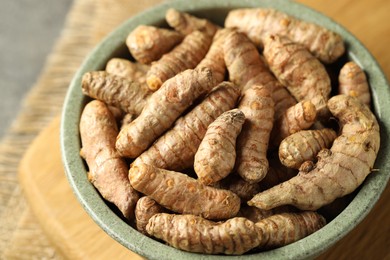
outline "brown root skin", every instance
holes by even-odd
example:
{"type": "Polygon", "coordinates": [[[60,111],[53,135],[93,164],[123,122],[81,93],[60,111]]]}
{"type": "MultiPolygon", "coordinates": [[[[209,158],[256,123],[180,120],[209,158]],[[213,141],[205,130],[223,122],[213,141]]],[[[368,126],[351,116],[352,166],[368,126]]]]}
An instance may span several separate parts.
{"type": "Polygon", "coordinates": [[[133,81],[128,80],[128,79],[110,74],[104,71],[92,71],[84,74],[82,78],[82,90],[84,94],[98,100],[102,101],[108,105],[111,105],[121,109],[126,112],[138,115],[141,112],[152,93],[146,86],[133,81]]]}
{"type": "Polygon", "coordinates": [[[355,62],[352,61],[345,64],[340,71],[339,78],[339,86],[338,88],[339,94],[343,94],[359,98],[362,102],[368,106],[370,106],[371,95],[368,83],[366,76],[364,72],[355,62]]]}
{"type": "Polygon", "coordinates": [[[330,150],[326,149],[321,150],[318,156],[318,160],[314,169],[308,172],[301,172],[296,176],[287,181],[268,190],[262,192],[254,196],[247,204],[264,209],[269,209],[283,205],[290,204],[304,210],[315,210],[334,201],[335,199],[346,195],[354,191],[365,179],[372,169],[379,149],[380,143],[379,126],[375,117],[367,106],[362,103],[356,98],[344,95],[338,95],[331,98],[328,103],[329,109],[336,118],[338,118],[342,127],[341,135],[335,139],[330,150]]]}
{"type": "Polygon", "coordinates": [[[274,112],[274,102],[268,89],[262,86],[254,85],[252,87],[245,91],[239,103],[238,108],[245,114],[246,120],[242,128],[242,130],[237,140],[237,157],[235,167],[236,172],[245,180],[251,183],[260,181],[264,178],[268,171],[268,167],[267,152],[270,135],[273,126],[274,112]]]}
{"type": "MultiPolygon", "coordinates": [[[[270,188],[288,180],[297,175],[298,171],[294,169],[288,168],[281,163],[279,159],[277,154],[271,152],[269,155],[269,170],[267,174],[264,178],[259,184],[259,192],[262,191],[266,190],[270,188]]],[[[251,199],[250,197],[247,201],[251,199]]]]}
{"type": "Polygon", "coordinates": [[[125,128],[123,127],[129,124],[133,121],[134,121],[137,116],[136,116],[133,114],[128,114],[124,115],[121,121],[121,125],[120,129],[125,128]]]}
{"type": "Polygon", "coordinates": [[[147,84],[152,91],[157,91],[165,81],[173,77],[179,73],[187,69],[194,69],[204,57],[208,51],[213,37],[199,31],[195,31],[186,36],[182,42],[169,52],[165,54],[158,60],[152,64],[146,78],[147,84]]]}
{"type": "Polygon", "coordinates": [[[150,97],[141,114],[131,123],[123,127],[117,138],[116,144],[116,148],[121,155],[126,157],[135,158],[143,152],[164,132],[170,128],[178,117],[199,97],[209,92],[215,85],[215,81],[210,70],[206,68],[198,70],[187,70],[177,75],[164,83],[164,85],[150,97]]]}
{"type": "Polygon", "coordinates": [[[175,31],[167,29],[144,25],[139,25],[129,34],[126,40],[126,44],[130,52],[135,59],[136,60],[144,64],[149,64],[153,61],[158,60],[164,54],[168,52],[176,45],[182,41],[183,35],[175,31]]]}
{"type": "Polygon", "coordinates": [[[238,216],[239,217],[243,217],[248,219],[251,221],[256,223],[267,218],[276,214],[287,213],[292,213],[296,211],[293,207],[287,206],[283,206],[276,208],[268,210],[259,209],[259,208],[251,206],[245,205],[243,204],[240,209],[238,216]]]}
{"type": "Polygon", "coordinates": [[[219,83],[224,81],[226,72],[226,67],[224,58],[223,45],[226,39],[226,38],[230,31],[226,29],[219,29],[214,36],[213,41],[205,57],[199,63],[196,68],[206,67],[211,70],[218,84],[219,83]]]}
{"type": "Polygon", "coordinates": [[[166,11],[166,19],[167,23],[177,31],[184,35],[188,35],[197,30],[205,33],[212,37],[220,27],[206,19],[202,19],[189,14],[184,12],[181,12],[175,9],[171,8],[166,11]]]}
{"type": "Polygon", "coordinates": [[[283,85],[285,85],[297,101],[304,101],[309,100],[315,105],[317,112],[317,116],[320,118],[327,118],[329,114],[326,104],[330,94],[331,88],[330,79],[324,65],[317,59],[302,45],[293,42],[288,38],[275,35],[269,35],[264,42],[264,50],[263,54],[267,61],[271,70],[283,85]]]}
{"type": "Polygon", "coordinates": [[[327,224],[325,218],[315,212],[305,211],[307,212],[295,213],[283,213],[272,215],[255,223],[256,227],[261,230],[261,233],[264,234],[260,244],[256,249],[269,249],[287,245],[299,240],[313,233],[327,224]]]}
{"type": "Polygon", "coordinates": [[[149,234],[163,240],[173,247],[186,251],[197,253],[214,254],[240,255],[258,246],[262,239],[263,235],[253,222],[245,218],[238,217],[232,218],[224,222],[214,222],[192,215],[157,214],[151,218],[147,226],[147,230],[149,234]]]}
{"type": "Polygon", "coordinates": [[[118,58],[112,58],[107,62],[105,71],[110,74],[128,79],[128,80],[137,82],[140,84],[146,84],[146,74],[147,72],[150,68],[150,66],[141,63],[133,62],[130,61],[126,59],[118,58]]]}
{"type": "Polygon", "coordinates": [[[244,217],[235,217],[223,222],[213,222],[194,215],[178,215],[162,213],[154,215],[150,220],[146,228],[149,234],[163,240],[173,247],[186,251],[198,253],[213,254],[240,255],[252,249],[261,250],[283,246],[292,243],[313,233],[323,227],[326,223],[325,219],[320,215],[314,212],[303,212],[301,213],[282,213],[268,216],[256,223],[244,217]]]}
{"type": "Polygon", "coordinates": [[[272,91],[272,97],[274,101],[275,105],[274,106],[275,112],[274,117],[275,121],[279,119],[282,115],[284,115],[287,109],[297,104],[297,102],[295,99],[285,87],[280,84],[275,84],[275,86],[272,91]]]}
{"type": "Polygon", "coordinates": [[[254,85],[260,85],[269,90],[274,101],[274,118],[276,119],[280,117],[285,111],[289,107],[296,104],[296,100],[294,98],[288,91],[273,75],[267,66],[264,60],[253,43],[243,34],[231,29],[224,29],[227,35],[224,40],[223,46],[225,63],[229,72],[229,79],[240,87],[242,91],[242,94],[249,88],[254,85]]]}
{"type": "Polygon", "coordinates": [[[259,183],[250,183],[241,178],[240,176],[234,173],[230,173],[227,177],[216,183],[212,184],[213,187],[229,190],[233,192],[239,196],[242,204],[247,202],[249,200],[256,194],[261,191],[260,186],[259,188],[259,183]]]}
{"type": "MultiPolygon", "coordinates": [[[[319,130],[303,130],[293,134],[284,139],[281,143],[279,147],[279,157],[281,162],[286,166],[292,168],[299,169],[304,161],[314,161],[317,154],[321,149],[330,147],[333,141],[337,136],[336,132],[334,130],[327,128],[319,130]]],[[[305,168],[307,169],[307,167],[312,168],[308,164],[305,168]]]]}
{"type": "Polygon", "coordinates": [[[270,92],[282,85],[275,79],[260,55],[255,45],[243,34],[233,30],[228,30],[228,34],[223,45],[225,63],[229,72],[229,80],[240,86],[243,93],[253,85],[261,85],[269,89],[270,92]]]}
{"type": "Polygon", "coordinates": [[[316,120],[316,108],[311,101],[302,101],[289,108],[275,121],[272,133],[271,132],[272,145],[277,147],[283,139],[301,130],[304,130],[310,128],[316,120]]]}
{"type": "Polygon", "coordinates": [[[126,163],[117,153],[115,149],[115,141],[118,131],[115,119],[105,104],[100,101],[94,100],[86,105],[82,113],[80,121],[80,132],[82,147],[80,154],[86,161],[89,168],[88,178],[106,200],[116,205],[125,217],[129,219],[133,218],[135,205],[139,197],[138,192],[132,188],[127,177],[128,167],[126,163]]]}
{"type": "Polygon", "coordinates": [[[187,214],[191,214],[214,220],[221,220],[234,217],[238,213],[240,206],[240,199],[237,195],[230,191],[215,188],[203,185],[195,179],[181,173],[162,169],[152,166],[144,164],[139,164],[130,168],[129,175],[129,179],[132,186],[140,192],[147,195],[158,203],[166,208],[178,213],[187,214]]]}
{"type": "Polygon", "coordinates": [[[240,95],[240,91],[235,85],[230,82],[222,82],[212,90],[204,100],[185,115],[178,119],[171,130],[169,130],[154,143],[151,147],[136,158],[132,165],[136,165],[140,163],[147,164],[166,169],[180,171],[189,168],[193,166],[194,158],[196,152],[207,130],[207,127],[221,114],[226,111],[234,108],[240,95]]]}
{"type": "Polygon", "coordinates": [[[135,217],[136,227],[138,231],[146,235],[148,235],[147,230],[146,232],[146,227],[150,218],[154,215],[158,213],[162,213],[166,211],[166,209],[165,209],[154,200],[148,197],[149,196],[144,196],[139,199],[136,205],[135,210],[135,217]]]}
{"type": "Polygon", "coordinates": [[[236,157],[236,139],[240,132],[245,119],[245,114],[238,109],[234,109],[223,113],[214,122],[210,124],[204,137],[195,155],[194,164],[194,169],[200,182],[206,185],[216,182],[226,177],[233,169],[236,157]]]}
{"type": "Polygon", "coordinates": [[[262,47],[268,34],[276,34],[288,37],[295,42],[302,44],[315,56],[325,63],[332,63],[338,59],[345,51],[344,43],[341,36],[321,26],[298,19],[273,9],[253,8],[249,9],[237,9],[230,11],[225,20],[225,27],[230,28],[236,28],[240,31],[244,32],[258,47],[262,47]]]}

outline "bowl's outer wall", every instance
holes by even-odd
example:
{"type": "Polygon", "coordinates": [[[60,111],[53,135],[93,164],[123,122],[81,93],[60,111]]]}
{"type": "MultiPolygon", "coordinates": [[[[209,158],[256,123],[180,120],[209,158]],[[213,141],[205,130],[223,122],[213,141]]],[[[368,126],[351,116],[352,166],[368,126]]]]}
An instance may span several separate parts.
{"type": "Polygon", "coordinates": [[[92,185],[88,182],[85,165],[78,153],[81,145],[79,137],[79,121],[82,109],[87,101],[81,91],[81,77],[85,72],[104,69],[106,63],[110,58],[121,56],[126,50],[124,43],[126,36],[137,26],[141,24],[150,24],[158,26],[166,26],[164,19],[165,11],[171,7],[207,18],[222,25],[228,11],[235,8],[246,7],[271,7],[326,27],[342,35],[346,43],[349,58],[357,62],[367,73],[372,90],[373,107],[381,127],[381,146],[375,166],[379,171],[373,173],[367,178],[356,196],[344,211],[322,229],[307,237],[289,245],[265,252],[240,256],[224,256],[224,258],[255,259],[262,257],[269,259],[297,259],[312,258],[319,255],[344,236],[358,224],[368,213],[375,203],[386,186],[389,178],[389,163],[386,159],[389,154],[388,140],[390,112],[387,103],[390,99],[388,84],[383,73],[372,56],[361,43],[344,28],[323,15],[311,9],[300,4],[284,0],[227,0],[223,1],[213,0],[207,0],[189,1],[180,0],[168,2],[153,8],[131,18],[103,40],[89,55],[71,82],[64,105],[61,128],[61,147],[66,174],[75,194],[85,209],[98,225],[117,241],[131,250],[149,259],[215,259],[221,256],[194,254],[175,249],[142,235],[127,224],[110,209],[92,185]]]}

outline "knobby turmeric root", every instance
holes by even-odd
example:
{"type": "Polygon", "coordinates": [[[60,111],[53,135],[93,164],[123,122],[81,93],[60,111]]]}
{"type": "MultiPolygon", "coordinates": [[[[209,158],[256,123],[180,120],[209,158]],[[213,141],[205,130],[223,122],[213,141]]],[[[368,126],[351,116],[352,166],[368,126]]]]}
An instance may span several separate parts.
{"type": "Polygon", "coordinates": [[[269,142],[270,134],[273,126],[274,112],[274,104],[270,93],[267,88],[261,86],[253,85],[252,87],[245,91],[238,106],[238,108],[244,113],[246,120],[242,128],[242,130],[237,140],[237,156],[235,170],[245,180],[252,183],[261,181],[264,178],[268,171],[268,161],[266,156],[269,142]]]}
{"type": "Polygon", "coordinates": [[[82,88],[83,94],[104,102],[105,103],[119,108],[128,113],[139,115],[152,93],[148,88],[143,85],[133,81],[128,80],[128,79],[110,74],[104,71],[92,71],[84,74],[82,78],[82,88]]]}
{"type": "Polygon", "coordinates": [[[309,129],[314,123],[316,119],[316,109],[311,101],[302,101],[289,108],[275,121],[272,133],[271,134],[272,144],[276,146],[280,144],[283,139],[301,130],[309,129]]]}
{"type": "Polygon", "coordinates": [[[273,75],[263,60],[254,44],[243,34],[229,29],[224,29],[227,33],[227,35],[223,46],[225,63],[229,72],[229,80],[241,87],[242,94],[249,88],[254,85],[261,85],[270,92],[274,101],[274,118],[276,119],[285,112],[285,110],[291,106],[296,104],[296,100],[291,95],[279,82],[273,75]]]}
{"type": "Polygon", "coordinates": [[[236,157],[236,139],[240,132],[245,119],[244,113],[237,109],[233,109],[224,113],[215,120],[214,122],[210,124],[204,137],[195,155],[194,164],[194,169],[198,177],[198,181],[206,185],[216,182],[224,178],[233,170],[236,157]]]}
{"type": "Polygon", "coordinates": [[[271,93],[273,89],[279,87],[280,83],[275,78],[267,67],[254,44],[243,34],[233,30],[224,29],[229,32],[226,38],[223,46],[225,62],[229,73],[229,80],[240,86],[243,93],[253,85],[262,85],[267,88],[268,88],[271,93]]]}
{"type": "Polygon", "coordinates": [[[223,45],[228,34],[229,34],[229,30],[223,29],[219,29],[214,36],[213,41],[205,57],[199,63],[196,68],[200,68],[205,67],[209,68],[212,72],[217,82],[218,83],[222,82],[225,78],[226,71],[226,67],[224,58],[223,45]]]}
{"type": "Polygon", "coordinates": [[[147,196],[144,196],[139,199],[136,205],[135,209],[135,213],[136,227],[138,231],[146,235],[148,235],[147,230],[146,232],[146,227],[150,218],[154,215],[158,213],[162,213],[166,211],[165,209],[154,200],[147,196]]]}
{"type": "Polygon", "coordinates": [[[264,44],[264,50],[263,54],[267,61],[271,70],[280,81],[284,85],[287,87],[291,94],[295,97],[297,101],[304,101],[309,100],[315,105],[318,117],[323,118],[328,117],[328,111],[326,104],[330,94],[331,88],[329,76],[323,64],[317,59],[302,45],[292,42],[289,38],[272,35],[265,39],[264,44]]]}
{"type": "Polygon", "coordinates": [[[220,27],[206,19],[202,19],[189,14],[184,12],[181,12],[173,8],[169,8],[166,13],[166,19],[167,23],[177,31],[184,35],[188,35],[197,30],[207,34],[212,37],[220,27]]]}
{"type": "Polygon", "coordinates": [[[238,213],[240,206],[240,200],[238,196],[232,192],[203,185],[195,179],[181,173],[162,169],[149,165],[143,164],[139,164],[130,168],[129,175],[129,179],[132,186],[137,190],[153,199],[159,204],[166,208],[178,213],[187,214],[191,214],[204,217],[204,218],[217,220],[226,219],[233,217],[238,213]]]}
{"type": "Polygon", "coordinates": [[[104,198],[118,207],[125,218],[132,219],[134,215],[134,208],[139,197],[138,192],[132,188],[127,177],[128,171],[128,167],[126,163],[118,154],[115,149],[115,141],[118,131],[116,121],[106,105],[102,102],[95,100],[86,105],[82,113],[80,121],[80,132],[82,147],[80,154],[86,161],[89,168],[88,178],[104,198]]]}
{"type": "Polygon", "coordinates": [[[150,66],[140,63],[136,62],[132,62],[126,59],[118,58],[111,58],[107,63],[105,71],[110,74],[128,79],[128,80],[137,82],[141,84],[146,84],[146,74],[150,67],[150,66]]]}
{"type": "Polygon", "coordinates": [[[303,21],[273,9],[251,8],[253,9],[237,9],[229,12],[225,20],[225,27],[232,28],[237,28],[248,36],[258,47],[262,47],[268,34],[280,35],[288,37],[293,41],[302,44],[324,63],[331,63],[338,59],[345,51],[345,47],[341,36],[321,26],[309,22],[303,21]]]}
{"type": "Polygon", "coordinates": [[[321,228],[326,225],[326,220],[319,214],[315,212],[305,211],[307,212],[295,213],[283,213],[272,215],[260,221],[255,224],[258,229],[260,229],[263,236],[260,243],[258,247],[260,249],[267,249],[279,247],[292,243],[309,235],[313,233],[321,228]]]}
{"type": "Polygon", "coordinates": [[[356,63],[351,61],[345,64],[340,71],[339,78],[339,86],[338,88],[339,94],[344,94],[359,98],[362,102],[368,106],[370,106],[370,101],[371,97],[369,87],[366,76],[363,70],[356,63]]]}
{"type": "Polygon", "coordinates": [[[164,55],[157,61],[152,64],[150,69],[147,74],[147,84],[152,91],[159,89],[164,82],[179,73],[187,69],[194,69],[205,56],[208,51],[213,37],[199,31],[195,31],[184,38],[185,39],[172,50],[164,55]]]}
{"type": "Polygon", "coordinates": [[[254,196],[247,204],[264,209],[270,209],[282,205],[290,204],[304,210],[315,210],[334,201],[337,198],[348,194],[355,190],[364,180],[371,171],[375,161],[380,145],[379,125],[375,117],[367,106],[362,103],[356,98],[344,95],[339,95],[331,98],[328,103],[329,109],[334,116],[338,118],[342,127],[341,135],[335,139],[330,150],[326,149],[321,150],[318,155],[318,161],[311,171],[302,171],[296,176],[287,181],[268,190],[262,192],[254,196]]]}
{"type": "Polygon", "coordinates": [[[149,64],[153,61],[158,60],[164,54],[168,52],[176,45],[182,41],[183,35],[175,31],[167,29],[155,27],[156,26],[139,25],[129,34],[126,40],[126,44],[130,52],[134,59],[141,63],[145,64],[149,64]]]}
{"type": "Polygon", "coordinates": [[[301,213],[284,213],[272,215],[263,219],[256,223],[242,217],[235,217],[223,222],[215,222],[207,220],[198,216],[190,215],[178,215],[162,213],[154,215],[150,220],[146,228],[149,234],[163,240],[172,246],[179,249],[191,252],[213,254],[240,255],[252,249],[262,250],[286,245],[296,241],[313,233],[325,225],[326,221],[322,216],[314,212],[303,212],[301,213]]]}
{"type": "Polygon", "coordinates": [[[274,117],[275,121],[279,119],[281,117],[280,116],[284,115],[287,109],[297,104],[297,102],[295,99],[285,87],[280,84],[275,84],[275,86],[272,90],[272,97],[274,101],[274,111],[275,109],[274,117]]]}
{"type": "Polygon", "coordinates": [[[192,215],[181,215],[165,214],[155,214],[149,221],[147,228],[147,232],[151,235],[163,240],[173,247],[183,250],[191,252],[210,254],[216,254],[239,255],[244,253],[258,246],[262,238],[262,234],[252,221],[245,218],[239,217],[232,218],[222,223],[210,221],[200,217],[192,215]]]}
{"type": "Polygon", "coordinates": [[[215,81],[210,70],[205,67],[200,70],[187,70],[181,73],[164,83],[164,85],[150,97],[141,114],[131,123],[123,127],[117,138],[116,144],[116,148],[121,155],[127,157],[134,158],[138,156],[144,151],[164,132],[172,126],[175,121],[198,97],[207,93],[215,86],[215,81]]]}
{"type": "Polygon", "coordinates": [[[329,148],[334,140],[337,136],[336,132],[334,130],[327,128],[319,130],[303,130],[291,135],[282,141],[279,147],[279,156],[281,163],[288,167],[297,169],[301,166],[303,162],[308,161],[314,161],[315,157],[319,151],[325,148],[329,148]]]}
{"type": "Polygon", "coordinates": [[[192,167],[194,162],[194,157],[209,125],[221,114],[226,111],[234,108],[240,95],[240,91],[235,85],[230,82],[223,82],[214,88],[204,100],[185,115],[177,120],[172,129],[168,131],[162,136],[147,150],[140,155],[131,165],[135,165],[142,163],[152,165],[160,168],[178,171],[192,167]]]}

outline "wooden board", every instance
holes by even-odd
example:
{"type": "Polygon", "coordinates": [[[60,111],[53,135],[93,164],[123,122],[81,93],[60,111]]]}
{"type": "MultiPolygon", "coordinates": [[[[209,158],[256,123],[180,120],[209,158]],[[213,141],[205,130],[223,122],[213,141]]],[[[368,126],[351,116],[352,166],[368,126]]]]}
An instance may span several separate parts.
{"type": "MultiPolygon", "coordinates": [[[[36,139],[26,153],[20,165],[19,178],[22,187],[31,207],[42,227],[58,250],[68,259],[142,259],[141,257],[123,247],[106,234],[87,214],[76,199],[67,181],[62,165],[59,140],[59,118],[56,118],[36,139]]],[[[343,239],[318,259],[390,259],[390,204],[386,202],[390,201],[390,185],[385,191],[373,210],[362,223],[343,239]]]]}

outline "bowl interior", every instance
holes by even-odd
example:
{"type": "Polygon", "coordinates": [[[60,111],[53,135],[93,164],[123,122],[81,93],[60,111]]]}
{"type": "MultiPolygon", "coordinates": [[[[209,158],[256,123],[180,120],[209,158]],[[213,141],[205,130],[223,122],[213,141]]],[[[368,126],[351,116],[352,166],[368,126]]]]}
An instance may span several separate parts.
{"type": "Polygon", "coordinates": [[[121,244],[133,251],[149,259],[213,259],[221,256],[194,254],[178,250],[154,240],[141,234],[123,221],[102,198],[88,180],[85,165],[79,155],[80,143],[78,126],[81,112],[88,99],[81,93],[81,77],[86,71],[103,70],[108,60],[114,57],[130,57],[124,43],[127,36],[135,27],[141,24],[146,24],[167,27],[164,19],[165,11],[171,7],[205,18],[222,25],[225,17],[229,10],[242,7],[271,7],[308,21],[324,26],[342,35],[346,43],[347,53],[341,60],[342,62],[348,59],[355,61],[365,70],[371,87],[373,108],[380,124],[381,130],[381,147],[374,167],[380,170],[370,174],[347,207],[336,217],[323,228],[311,235],[287,246],[264,252],[239,256],[224,256],[224,258],[237,258],[254,259],[261,256],[270,259],[298,259],[313,257],[320,254],[344,236],[360,222],[368,213],[375,203],[386,186],[389,178],[389,163],[386,159],[389,154],[388,140],[390,112],[386,105],[390,98],[389,87],[384,75],[375,60],[362,44],[344,28],[323,15],[311,9],[296,3],[283,0],[265,0],[261,1],[249,0],[227,0],[223,1],[213,0],[184,1],[179,0],[169,2],[155,7],[131,18],[102,41],[89,55],[71,82],[64,104],[61,128],[61,145],[64,167],[71,186],[78,199],[87,212],[101,228],[121,244]]]}

